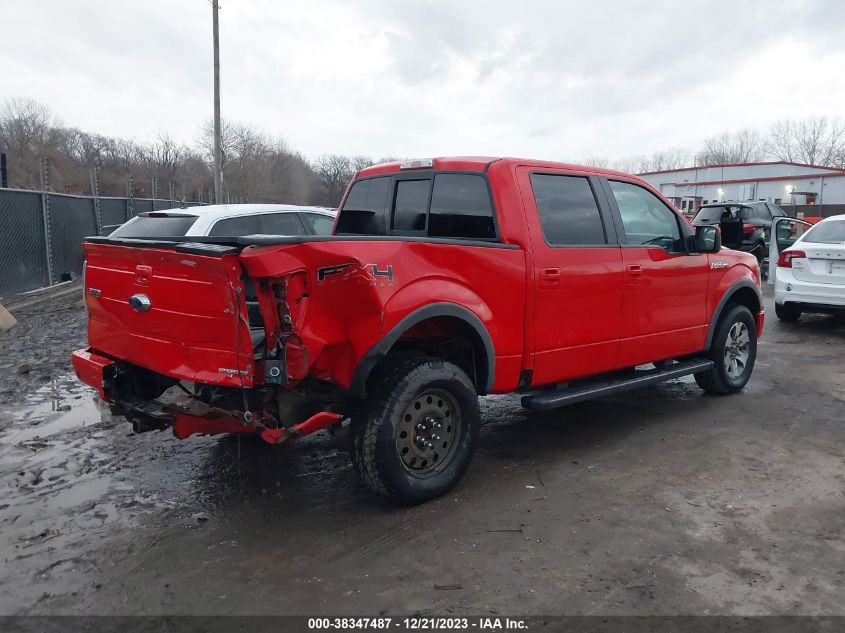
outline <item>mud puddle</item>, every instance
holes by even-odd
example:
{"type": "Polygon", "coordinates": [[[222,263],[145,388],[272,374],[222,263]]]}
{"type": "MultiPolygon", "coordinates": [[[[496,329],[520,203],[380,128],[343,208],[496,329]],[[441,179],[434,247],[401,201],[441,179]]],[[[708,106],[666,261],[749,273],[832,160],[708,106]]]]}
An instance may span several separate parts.
{"type": "Polygon", "coordinates": [[[78,384],[70,374],[59,377],[23,396],[18,403],[10,402],[0,409],[0,547],[4,553],[7,571],[0,580],[0,592],[6,594],[12,586],[20,593],[22,586],[34,601],[47,598],[55,591],[74,592],[86,576],[79,573],[94,566],[98,531],[120,523],[119,497],[128,491],[127,485],[114,476],[111,436],[117,423],[103,406],[96,403],[94,391],[78,384]]]}

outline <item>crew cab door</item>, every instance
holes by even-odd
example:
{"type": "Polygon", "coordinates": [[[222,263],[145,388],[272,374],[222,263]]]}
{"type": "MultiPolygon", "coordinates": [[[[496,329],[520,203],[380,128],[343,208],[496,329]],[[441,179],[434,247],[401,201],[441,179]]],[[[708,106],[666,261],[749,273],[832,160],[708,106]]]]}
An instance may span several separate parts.
{"type": "Polygon", "coordinates": [[[686,237],[690,232],[683,219],[655,194],[639,184],[619,179],[602,179],[614,217],[621,247],[624,270],[622,309],[622,327],[618,367],[623,368],[654,361],[686,355],[699,351],[704,347],[707,323],[706,305],[710,262],[707,254],[688,254],[686,237]]]}
{"type": "Polygon", "coordinates": [[[534,305],[534,344],[532,385],[547,384],[611,370],[615,367],[621,329],[622,259],[613,224],[598,179],[586,173],[562,170],[519,167],[517,176],[530,234],[533,263],[534,305]]]}

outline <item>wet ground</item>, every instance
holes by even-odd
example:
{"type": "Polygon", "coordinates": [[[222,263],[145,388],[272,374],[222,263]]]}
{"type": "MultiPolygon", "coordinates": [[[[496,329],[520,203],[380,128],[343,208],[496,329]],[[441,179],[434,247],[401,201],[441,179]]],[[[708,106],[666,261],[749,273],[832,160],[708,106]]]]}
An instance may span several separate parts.
{"type": "Polygon", "coordinates": [[[78,299],[53,301],[15,314],[20,325],[0,336],[0,541],[4,562],[0,574],[0,613],[77,614],[362,614],[395,613],[480,614],[845,614],[845,320],[818,316],[789,326],[776,321],[771,305],[755,373],[745,393],[725,398],[706,396],[686,380],[543,414],[522,411],[515,396],[483,398],[484,427],[479,451],[467,477],[451,495],[418,508],[393,508],[368,494],[349,465],[344,439],[321,433],[294,445],[277,447],[231,438],[195,438],[181,442],[164,433],[132,434],[130,425],[111,417],[71,375],[67,354],[84,339],[84,313],[78,299]]]}

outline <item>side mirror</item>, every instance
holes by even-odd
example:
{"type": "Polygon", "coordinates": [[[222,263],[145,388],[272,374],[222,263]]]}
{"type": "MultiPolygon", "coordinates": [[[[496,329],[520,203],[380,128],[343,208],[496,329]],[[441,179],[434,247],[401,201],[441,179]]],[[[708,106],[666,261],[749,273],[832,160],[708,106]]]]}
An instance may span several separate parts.
{"type": "Polygon", "coordinates": [[[699,226],[695,227],[695,251],[699,253],[718,253],[721,249],[721,231],[719,226],[699,226]]]}

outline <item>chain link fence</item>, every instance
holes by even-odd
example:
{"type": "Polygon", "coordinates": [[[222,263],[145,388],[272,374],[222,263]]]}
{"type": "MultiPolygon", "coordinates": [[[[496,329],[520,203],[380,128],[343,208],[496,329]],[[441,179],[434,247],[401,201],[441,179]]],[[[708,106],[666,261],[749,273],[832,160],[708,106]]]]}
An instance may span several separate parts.
{"type": "Polygon", "coordinates": [[[36,289],[78,277],[81,273],[83,260],[82,242],[85,237],[107,233],[115,226],[121,224],[138,213],[171,208],[177,204],[173,200],[77,196],[30,190],[0,189],[0,297],[36,289]]]}
{"type": "Polygon", "coordinates": [[[42,287],[49,284],[48,259],[45,237],[44,217],[42,207],[42,195],[38,192],[0,189],[0,296],[5,296],[11,293],[42,287]]]}

